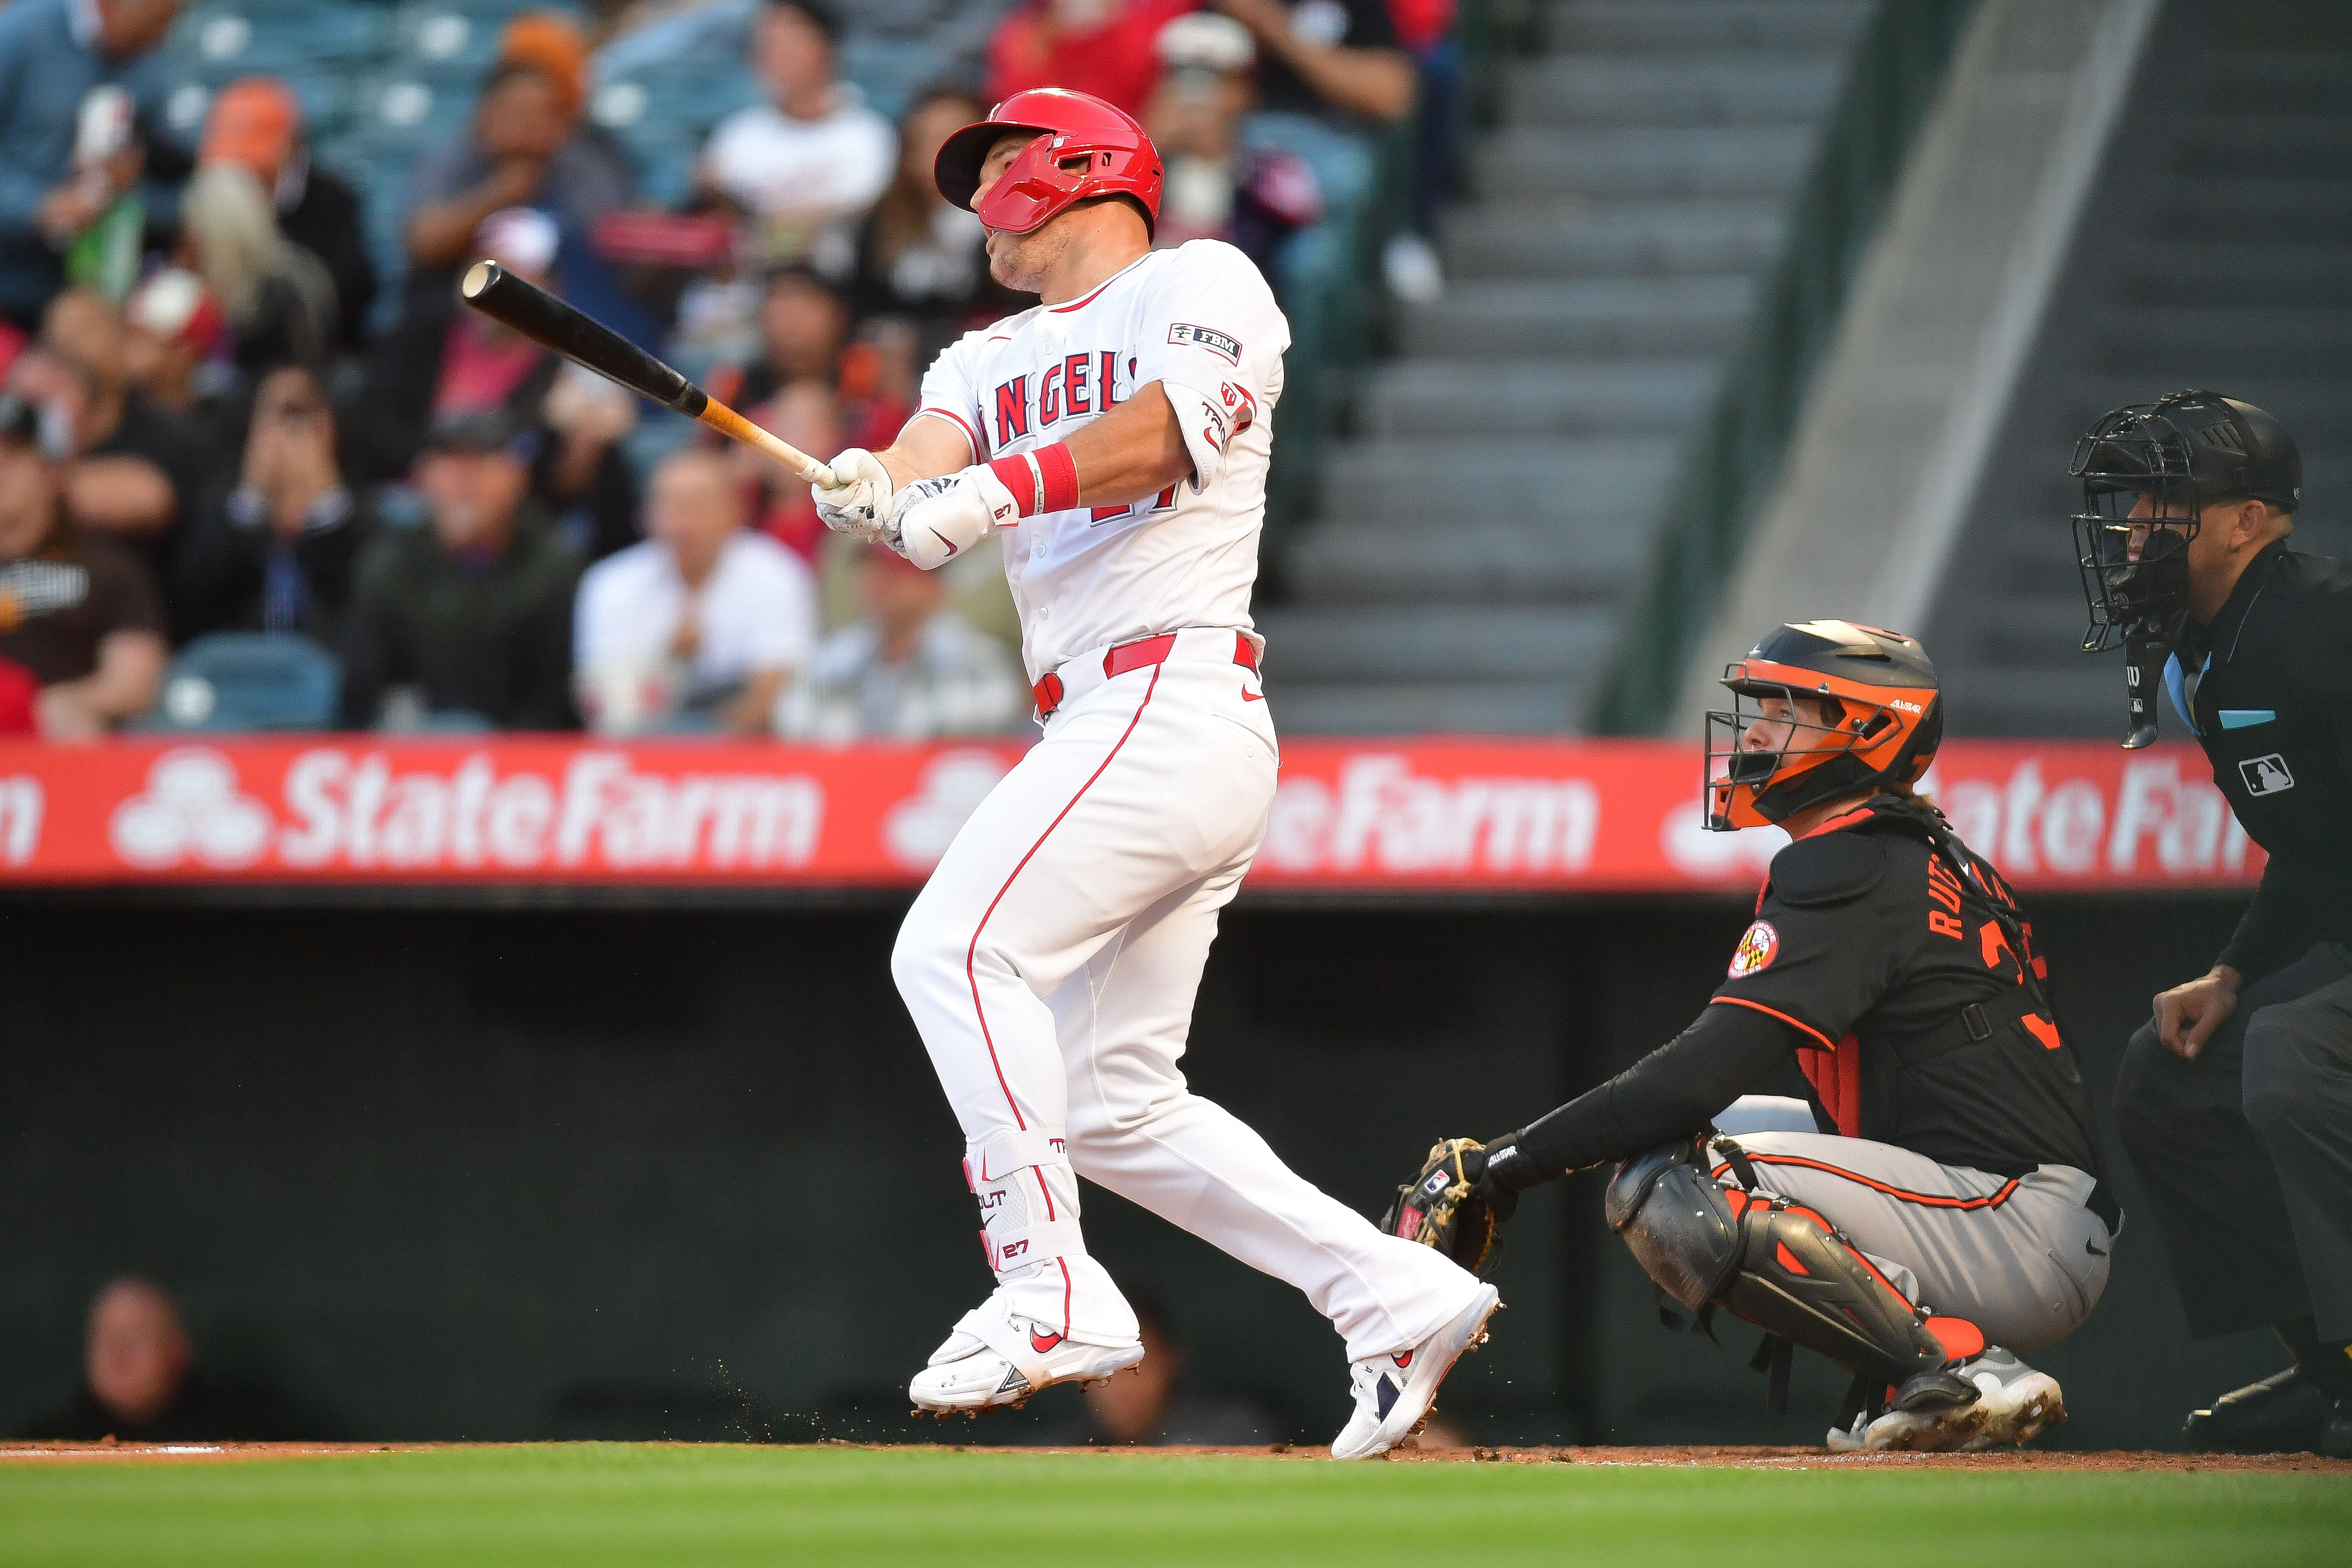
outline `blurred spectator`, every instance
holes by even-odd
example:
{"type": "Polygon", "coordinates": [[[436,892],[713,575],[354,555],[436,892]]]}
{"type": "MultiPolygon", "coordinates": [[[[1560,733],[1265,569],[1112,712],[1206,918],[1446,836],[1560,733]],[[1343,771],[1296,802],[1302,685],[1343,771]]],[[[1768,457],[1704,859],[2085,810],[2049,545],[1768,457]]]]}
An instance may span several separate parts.
{"type": "Polygon", "coordinates": [[[1005,647],[945,606],[948,585],[942,575],[913,566],[878,544],[861,555],[857,581],[861,619],[825,638],[808,670],[788,689],[775,711],[775,731],[786,739],[835,745],[868,738],[908,741],[1001,733],[1015,728],[1031,706],[1031,695],[1005,647]]]}
{"type": "Polygon", "coordinates": [[[356,557],[374,530],[363,500],[344,480],[337,453],[335,422],[324,388],[312,368],[286,365],[267,374],[254,398],[236,484],[218,490],[195,514],[179,553],[175,623],[183,638],[217,631],[265,631],[304,634],[329,647],[338,646],[356,557]]]}
{"type": "Polygon", "coordinates": [[[789,266],[769,273],[756,317],[762,356],[745,368],[739,396],[744,403],[763,403],[783,385],[803,380],[832,386],[836,383],[851,316],[849,302],[841,292],[806,267],[789,266]]]}
{"type": "Polygon", "coordinates": [[[1320,192],[1310,165],[1297,155],[1267,148],[1245,150],[1239,140],[1239,126],[1253,99],[1250,68],[1255,54],[1247,29],[1226,16],[1200,12],[1168,23],[1156,43],[1166,70],[1146,110],[1145,123],[1165,162],[1166,184],[1154,245],[1167,249],[1201,237],[1224,240],[1239,247],[1272,279],[1274,252],[1283,238],[1322,217],[1320,192]]]}
{"type": "Polygon", "coordinates": [[[859,0],[845,18],[841,50],[845,75],[861,84],[879,110],[901,118],[924,91],[946,80],[968,90],[979,87],[986,46],[1018,0],[859,0]]]}
{"type": "Polygon", "coordinates": [[[945,88],[929,90],[914,104],[900,124],[898,170],[860,231],[853,290],[858,314],[891,313],[909,318],[924,330],[926,359],[944,346],[950,327],[959,328],[974,314],[996,320],[1029,302],[994,281],[987,268],[984,226],[975,214],[949,203],[938,191],[933,169],[940,148],[954,131],[985,117],[982,104],[963,91],[945,88]]]}
{"type": "Polygon", "coordinates": [[[895,131],[849,85],[835,79],[835,47],[839,21],[824,0],[765,0],[753,25],[753,63],[770,101],[739,110],[718,124],[704,154],[700,183],[755,221],[760,230],[755,249],[766,261],[791,261],[808,255],[828,225],[861,215],[882,192],[891,177],[896,150],[895,131]]]}
{"type": "Polygon", "coordinates": [[[1343,115],[1382,123],[1402,121],[1414,107],[1412,62],[1402,52],[1387,0],[1209,0],[1213,8],[1244,26],[1255,38],[1259,57],[1258,92],[1261,110],[1269,114],[1343,115]]]}
{"type": "Polygon", "coordinates": [[[1412,303],[1431,303],[1443,295],[1444,273],[1436,250],[1440,206],[1452,184],[1456,158],[1462,58],[1453,34],[1456,0],[1389,0],[1391,18],[1399,42],[1414,61],[1419,110],[1413,155],[1412,224],[1391,239],[1383,258],[1383,270],[1391,290],[1412,303]]]}
{"type": "Polygon", "coordinates": [[[228,323],[219,302],[195,274],[175,266],[158,268],[135,290],[124,307],[124,364],[131,387],[158,410],[187,426],[210,404],[219,401],[227,378],[217,374],[212,356],[226,344],[228,323]]]}
{"type": "MultiPolygon", "coordinates": [[[[811,486],[796,473],[740,445],[730,455],[758,531],[815,568],[828,534],[815,510],[811,486]]],[[[748,418],[803,451],[836,451],[858,442],[846,436],[833,387],[814,378],[792,381],[772,396],[746,409],[748,418]]]]}
{"type": "Polygon", "coordinates": [[[514,729],[551,730],[572,727],[570,685],[572,603],[580,566],[530,492],[530,462],[540,437],[503,413],[446,415],[433,426],[415,478],[429,511],[430,527],[383,531],[362,554],[345,624],[343,708],[346,722],[356,727],[485,724],[514,729]]]}
{"type": "Polygon", "coordinates": [[[144,1279],[122,1278],[104,1288],[92,1303],[87,1327],[83,1387],[71,1405],[27,1426],[19,1436],[49,1440],[150,1442],[283,1441],[298,1436],[298,1426],[280,1399],[268,1390],[227,1388],[209,1381],[193,1367],[193,1348],[172,1298],[144,1279]]]}
{"type": "Polygon", "coordinates": [[[1063,1417],[1030,1440],[1039,1446],[1192,1446],[1227,1447],[1265,1445],[1286,1435],[1269,1412],[1246,1398],[1206,1394],[1188,1387],[1183,1381],[1185,1357],[1163,1308],[1144,1294],[1130,1292],[1145,1349],[1144,1360],[1129,1372],[1085,1386],[1083,1413],[1063,1417]]]}
{"type": "Polygon", "coordinates": [[[813,577],[797,555],[744,527],[745,510],[731,464],[719,453],[689,447],[667,458],[651,481],[646,541],[593,565],[582,579],[576,615],[575,658],[583,711],[601,733],[624,734],[656,729],[713,728],[740,732],[764,732],[775,700],[792,673],[808,663],[817,637],[817,606],[813,577]]]}
{"type": "Polygon", "coordinates": [[[72,439],[62,415],[12,394],[0,394],[0,658],[28,672],[40,687],[35,708],[40,733],[55,740],[86,740],[152,708],[166,659],[163,615],[154,588],[140,563],[110,542],[75,527],[66,501],[72,439]]]}
{"type": "Polygon", "coordinates": [[[1152,42],[1168,21],[1195,8],[1199,0],[1028,0],[1005,20],[989,45],[984,96],[996,103],[1026,89],[1057,87],[1087,91],[1139,118],[1160,70],[1152,42]]]}
{"type": "Polygon", "coordinates": [[[600,217],[628,205],[635,184],[626,163],[603,137],[583,133],[578,115],[582,89],[532,58],[508,58],[493,68],[485,79],[470,126],[454,143],[419,163],[413,175],[406,241],[411,265],[408,307],[436,310],[446,298],[459,267],[475,259],[475,237],[488,217],[502,210],[525,206],[545,210],[575,243],[584,242],[600,217]]]}
{"type": "MultiPolygon", "coordinates": [[[[452,292],[419,305],[378,343],[347,422],[354,432],[355,462],[367,484],[396,482],[408,476],[434,421],[454,415],[498,411],[548,436],[536,445],[531,486],[564,540],[585,559],[598,559],[636,541],[637,489],[620,446],[635,423],[635,401],[617,387],[566,363],[488,317],[459,308],[452,292]]],[[[561,282],[552,270],[560,241],[555,221],[534,208],[511,208],[485,219],[474,251],[498,260],[513,273],[561,294],[561,282]]]]}
{"type": "Polygon", "coordinates": [[[29,329],[65,280],[65,252],[99,224],[138,181],[146,163],[143,148],[135,141],[94,167],[76,171],[74,155],[83,106],[93,90],[111,87],[127,90],[143,119],[151,119],[170,82],[163,63],[152,56],[179,10],[178,0],[16,0],[0,7],[0,314],[29,329]]]}
{"type": "Polygon", "coordinates": [[[248,377],[277,363],[325,363],[340,341],[340,307],[333,281],[320,258],[282,236],[268,195],[252,170],[241,163],[219,162],[202,166],[189,183],[181,204],[181,259],[221,302],[230,330],[232,359],[248,377]]]}
{"type": "Polygon", "coordinates": [[[203,489],[205,455],[192,448],[173,421],[129,384],[128,338],[120,314],[94,289],[80,287],[60,293],[47,310],[38,348],[20,357],[9,383],[31,401],[60,410],[69,427],[76,453],[68,478],[68,504],[78,524],[117,536],[143,556],[157,581],[162,582],[181,511],[203,489]]]}
{"type": "Polygon", "coordinates": [[[198,153],[199,166],[225,163],[247,167],[268,195],[283,238],[317,258],[331,284],[338,312],[337,344],[350,353],[362,348],[366,318],[375,297],[377,281],[366,246],[360,199],[352,188],[334,174],[311,163],[299,102],[283,82],[256,76],[225,87],[212,102],[198,153]]]}

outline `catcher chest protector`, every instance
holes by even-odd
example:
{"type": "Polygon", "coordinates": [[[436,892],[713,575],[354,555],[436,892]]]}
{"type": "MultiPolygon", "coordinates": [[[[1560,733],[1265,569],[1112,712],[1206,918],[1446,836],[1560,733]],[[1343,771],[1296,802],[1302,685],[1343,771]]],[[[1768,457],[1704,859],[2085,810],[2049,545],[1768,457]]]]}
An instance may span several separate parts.
{"type": "MultiPolygon", "coordinates": [[[[1695,1142],[1655,1149],[1622,1163],[1605,1193],[1605,1215],[1654,1281],[1694,1313],[1714,1303],[1780,1339],[1818,1352],[1859,1377],[1891,1385],[1943,1367],[1953,1355],[1904,1296],[1881,1276],[1820,1215],[1777,1200],[1721,1186],[1706,1173],[1702,1144],[1695,1142]]],[[[1776,1370],[1776,1408],[1785,1374],[1776,1370]]]]}

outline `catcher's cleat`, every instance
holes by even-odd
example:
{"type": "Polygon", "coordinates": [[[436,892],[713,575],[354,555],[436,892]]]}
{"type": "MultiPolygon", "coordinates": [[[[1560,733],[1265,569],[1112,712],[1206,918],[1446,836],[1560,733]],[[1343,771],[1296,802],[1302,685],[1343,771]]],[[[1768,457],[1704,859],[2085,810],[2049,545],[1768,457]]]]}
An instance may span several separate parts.
{"type": "Polygon", "coordinates": [[[2297,1366],[2222,1395],[2210,1407],[2191,1412],[2183,1428],[2190,1449],[2201,1452],[2253,1454],[2317,1450],[2330,1416],[2331,1398],[2306,1373],[2297,1366]]]}
{"type": "Polygon", "coordinates": [[[2028,1366],[2007,1350],[1995,1346],[1948,1367],[1919,1373],[1903,1382],[1884,1415],[1857,1416],[1852,1429],[1830,1432],[1827,1445],[1834,1451],[1973,1452],[2021,1444],[2065,1419],[2062,1391],[2054,1379],[2028,1366]]]}
{"type": "Polygon", "coordinates": [[[1059,1383],[1101,1381],[1140,1362],[1146,1352],[1139,1339],[1115,1345],[1093,1344],[1066,1337],[1057,1327],[1007,1311],[1001,1291],[965,1315],[910,1384],[909,1394],[918,1413],[977,1415],[982,1409],[1002,1405],[1019,1405],[1045,1388],[1059,1383]]]}
{"type": "Polygon", "coordinates": [[[1462,1353],[1485,1342],[1486,1321],[1501,1304],[1495,1287],[1481,1283],[1464,1311],[1408,1351],[1370,1357],[1352,1363],[1350,1373],[1356,1409],[1330,1449],[1334,1459],[1352,1459],[1377,1457],[1422,1426],[1430,1413],[1440,1384],[1462,1353]]]}

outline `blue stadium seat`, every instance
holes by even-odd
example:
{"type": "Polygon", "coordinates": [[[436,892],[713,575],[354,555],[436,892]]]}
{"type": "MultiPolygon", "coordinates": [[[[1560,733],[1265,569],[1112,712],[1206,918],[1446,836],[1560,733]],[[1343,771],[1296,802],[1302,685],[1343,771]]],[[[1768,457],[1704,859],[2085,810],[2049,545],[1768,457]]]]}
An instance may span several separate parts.
{"type": "Polygon", "coordinates": [[[167,673],[157,710],[142,728],[176,731],[283,731],[318,729],[332,724],[341,687],[341,668],[335,657],[307,637],[288,634],[220,633],[197,638],[178,654],[167,673]]]}

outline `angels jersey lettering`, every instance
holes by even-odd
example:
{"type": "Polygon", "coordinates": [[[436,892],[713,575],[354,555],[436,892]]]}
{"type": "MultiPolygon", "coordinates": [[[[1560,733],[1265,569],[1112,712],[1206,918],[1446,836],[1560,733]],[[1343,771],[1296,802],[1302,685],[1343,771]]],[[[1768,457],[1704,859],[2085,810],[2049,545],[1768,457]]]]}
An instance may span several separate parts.
{"type": "Polygon", "coordinates": [[[964,337],[943,353],[926,375],[919,416],[947,419],[965,432],[978,461],[1021,454],[1066,438],[1156,381],[1175,408],[1195,468],[1192,479],[1129,505],[1037,514],[1002,526],[1008,583],[1023,623],[1024,663],[1033,680],[1088,650],[1195,626],[1253,631],[1250,613],[1272,440],[1271,416],[1279,396],[1289,328],[1263,277],[1242,252],[1222,241],[1201,240],[1146,256],[1079,300],[1034,308],[964,337]]]}

